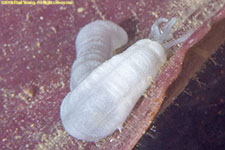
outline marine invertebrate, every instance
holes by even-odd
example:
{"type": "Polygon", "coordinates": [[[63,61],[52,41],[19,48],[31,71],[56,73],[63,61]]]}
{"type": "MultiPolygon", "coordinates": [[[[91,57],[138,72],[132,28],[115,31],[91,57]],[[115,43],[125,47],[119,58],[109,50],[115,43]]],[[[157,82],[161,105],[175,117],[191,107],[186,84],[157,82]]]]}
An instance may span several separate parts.
{"type": "Polygon", "coordinates": [[[90,141],[97,141],[111,134],[117,129],[121,130],[123,124],[138,100],[144,92],[150,86],[149,79],[150,77],[153,81],[160,70],[167,60],[168,54],[167,49],[174,45],[183,41],[190,35],[188,34],[174,41],[165,42],[171,38],[171,29],[177,19],[173,18],[169,21],[164,18],[159,18],[152,26],[152,30],[148,39],[143,39],[138,41],[122,53],[112,57],[113,50],[127,43],[127,34],[120,26],[108,21],[96,21],[89,24],[82,28],[78,35],[76,40],[77,58],[72,67],[72,71],[70,87],[71,90],[64,99],[62,103],[60,112],[63,125],[66,131],[75,138],[90,141]],[[158,25],[163,22],[167,22],[161,33],[158,25]]]}

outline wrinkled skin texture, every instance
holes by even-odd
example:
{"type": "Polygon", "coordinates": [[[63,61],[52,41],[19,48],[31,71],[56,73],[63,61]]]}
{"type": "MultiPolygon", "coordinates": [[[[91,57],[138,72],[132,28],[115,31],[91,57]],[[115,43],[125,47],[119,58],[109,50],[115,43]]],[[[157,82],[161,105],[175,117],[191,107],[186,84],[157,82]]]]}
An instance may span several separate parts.
{"type": "MultiPolygon", "coordinates": [[[[153,120],[158,112],[166,93],[167,89],[177,77],[182,68],[182,63],[184,59],[195,60],[195,55],[189,55],[189,57],[185,57],[189,47],[201,40],[210,30],[212,25],[223,19],[225,15],[224,6],[225,1],[203,0],[198,1],[176,0],[172,2],[167,0],[161,1],[156,0],[130,1],[129,0],[123,1],[104,2],[95,0],[89,1],[78,0],[73,5],[45,6],[38,5],[32,6],[24,6],[0,5],[0,25],[1,29],[0,38],[0,88],[0,114],[1,136],[0,149],[79,149],[131,149],[136,143],[153,120]],[[70,69],[75,58],[74,39],[80,28],[89,22],[98,19],[107,19],[119,24],[128,32],[131,45],[137,40],[148,36],[151,26],[156,19],[160,17],[170,18],[174,16],[179,19],[174,29],[175,35],[179,37],[191,28],[198,29],[186,43],[181,47],[177,51],[159,75],[155,85],[148,92],[149,97],[140,100],[124,125],[120,134],[117,132],[103,140],[97,143],[89,143],[78,141],[71,137],[63,130],[59,115],[59,108],[61,101],[69,90],[69,83],[70,69]]],[[[191,76],[188,76],[188,72],[184,72],[185,76],[180,79],[180,83],[187,84],[191,76]]],[[[176,96],[183,89],[181,85],[176,88],[172,88],[176,91],[172,97],[176,96]]],[[[194,65],[199,66],[195,71],[199,69],[202,63],[197,61],[194,65]]],[[[208,41],[212,41],[214,36],[210,36],[208,41]]],[[[166,105],[162,104],[165,109],[171,101],[166,105]]],[[[215,48],[219,43],[211,45],[215,48]]],[[[220,31],[216,31],[219,36],[220,31]]]]}

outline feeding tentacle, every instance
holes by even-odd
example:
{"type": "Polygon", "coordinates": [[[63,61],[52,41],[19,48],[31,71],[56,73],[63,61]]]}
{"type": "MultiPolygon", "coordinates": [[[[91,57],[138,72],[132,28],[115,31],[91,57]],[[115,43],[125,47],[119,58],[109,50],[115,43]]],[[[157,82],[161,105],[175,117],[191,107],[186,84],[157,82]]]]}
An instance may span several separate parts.
{"type": "Polygon", "coordinates": [[[172,18],[166,25],[163,31],[162,32],[161,37],[160,35],[159,43],[163,43],[163,41],[165,41],[167,36],[171,31],[172,28],[176,21],[176,18],[172,18]]]}
{"type": "Polygon", "coordinates": [[[149,38],[155,41],[158,41],[160,38],[160,31],[158,26],[160,26],[158,25],[164,22],[168,22],[168,19],[164,18],[160,18],[152,25],[151,29],[151,33],[149,34],[149,38]]]}
{"type": "Polygon", "coordinates": [[[188,32],[188,33],[181,37],[175,40],[171,41],[168,40],[171,40],[173,37],[172,32],[172,28],[174,25],[176,21],[176,18],[174,17],[169,21],[165,18],[160,18],[152,25],[151,32],[149,35],[149,37],[150,39],[159,43],[163,45],[164,47],[164,48],[168,49],[177,44],[185,41],[193,32],[193,31],[188,32]],[[164,22],[168,22],[165,26],[164,27],[160,33],[159,23],[160,24],[164,22]],[[170,42],[167,42],[168,41],[170,42]]]}

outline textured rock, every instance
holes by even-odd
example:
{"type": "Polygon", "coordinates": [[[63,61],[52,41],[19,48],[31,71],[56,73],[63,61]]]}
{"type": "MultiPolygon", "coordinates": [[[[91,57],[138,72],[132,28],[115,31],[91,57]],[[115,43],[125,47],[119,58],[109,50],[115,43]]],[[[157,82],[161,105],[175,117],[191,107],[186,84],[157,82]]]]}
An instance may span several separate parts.
{"type": "MultiPolygon", "coordinates": [[[[131,149],[149,126],[158,112],[166,93],[167,89],[178,76],[181,70],[188,75],[180,80],[178,90],[169,89],[172,98],[167,98],[162,110],[170,103],[189,81],[194,72],[189,73],[182,68],[182,64],[191,60],[199,60],[194,57],[185,57],[190,47],[202,39],[211,30],[211,25],[216,23],[223,19],[225,15],[225,0],[215,1],[217,0],[174,0],[173,2],[166,0],[161,1],[153,0],[132,1],[128,0],[122,1],[78,0],[72,5],[51,5],[47,6],[37,5],[0,5],[0,88],[0,141],[0,149],[99,149],[131,149]],[[149,90],[146,97],[142,98],[137,105],[125,124],[121,133],[117,132],[101,141],[96,143],[87,143],[82,141],[78,141],[67,134],[62,127],[61,121],[59,117],[59,107],[63,98],[69,90],[69,83],[70,69],[75,57],[75,51],[74,42],[76,35],[81,27],[90,22],[97,19],[107,19],[119,24],[129,32],[130,44],[137,40],[147,36],[154,21],[159,17],[171,18],[173,16],[178,18],[175,28],[176,38],[187,32],[191,29],[196,31],[188,41],[176,50],[175,54],[161,72],[156,82],[149,90]]],[[[201,64],[210,56],[211,52],[205,55],[203,50],[200,55],[205,56],[203,60],[198,62],[192,62],[197,66],[195,72],[199,69],[201,64]]],[[[224,39],[219,37],[218,43],[212,45],[214,50],[224,39]]],[[[208,41],[214,41],[213,36],[208,35],[208,41]]]]}

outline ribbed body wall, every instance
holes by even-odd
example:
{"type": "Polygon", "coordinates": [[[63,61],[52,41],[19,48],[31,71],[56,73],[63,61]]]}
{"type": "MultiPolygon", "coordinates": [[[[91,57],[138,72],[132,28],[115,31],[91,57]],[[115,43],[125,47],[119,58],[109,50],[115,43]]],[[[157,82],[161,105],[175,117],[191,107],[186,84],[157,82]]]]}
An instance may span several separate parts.
{"type": "Polygon", "coordinates": [[[166,62],[166,54],[164,48],[158,43],[148,39],[144,39],[137,42],[121,54],[115,56],[101,64],[96,68],[65,97],[61,106],[61,117],[65,130],[76,138],[88,141],[97,141],[113,133],[115,130],[120,128],[132,110],[137,101],[149,86],[151,78],[154,80],[161,67],[166,62]]]}
{"type": "Polygon", "coordinates": [[[73,64],[71,72],[70,85],[70,90],[72,90],[83,80],[98,66],[113,56],[113,51],[118,48],[126,44],[128,40],[127,33],[120,27],[114,23],[113,23],[109,21],[104,21],[98,20],[84,26],[79,33],[76,39],[75,46],[76,44],[76,53],[77,57],[73,64]]]}

